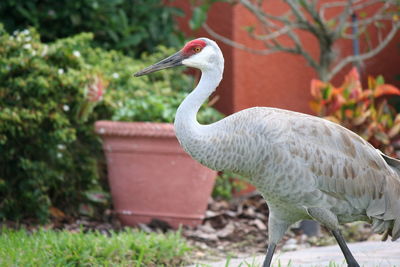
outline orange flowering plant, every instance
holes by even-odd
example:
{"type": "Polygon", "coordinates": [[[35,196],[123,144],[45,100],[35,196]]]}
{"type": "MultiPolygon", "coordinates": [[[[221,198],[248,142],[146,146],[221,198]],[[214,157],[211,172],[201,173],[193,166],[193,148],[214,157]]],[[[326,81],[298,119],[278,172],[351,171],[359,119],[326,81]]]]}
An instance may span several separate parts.
{"type": "Polygon", "coordinates": [[[383,77],[379,76],[375,78],[368,76],[368,89],[363,89],[357,69],[353,68],[345,77],[343,84],[339,87],[335,87],[330,83],[323,82],[315,79],[311,81],[311,94],[313,99],[310,103],[310,108],[320,116],[340,124],[349,129],[355,132],[368,141],[375,147],[385,153],[394,155],[394,143],[399,135],[400,129],[400,116],[392,105],[388,103],[388,95],[400,95],[400,90],[393,86],[385,83],[383,77]]]}

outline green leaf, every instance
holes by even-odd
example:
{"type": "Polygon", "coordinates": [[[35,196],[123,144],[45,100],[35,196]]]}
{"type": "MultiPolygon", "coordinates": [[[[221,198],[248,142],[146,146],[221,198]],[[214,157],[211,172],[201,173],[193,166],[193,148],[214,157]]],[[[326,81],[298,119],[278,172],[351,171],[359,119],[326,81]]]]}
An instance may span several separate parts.
{"type": "Polygon", "coordinates": [[[374,24],[376,28],[380,29],[380,28],[384,29],[385,28],[385,24],[379,21],[375,21],[374,24]]]}
{"type": "Polygon", "coordinates": [[[368,14],[364,11],[362,11],[358,13],[359,17],[362,18],[366,18],[368,14]]]}
{"type": "Polygon", "coordinates": [[[194,8],[192,17],[189,22],[189,25],[192,30],[196,30],[200,28],[203,25],[207,18],[207,10],[208,8],[203,6],[199,6],[194,8]]]}
{"type": "Polygon", "coordinates": [[[255,26],[251,25],[249,26],[244,26],[243,29],[249,33],[253,33],[255,29],[255,26]]]}
{"type": "Polygon", "coordinates": [[[330,98],[332,91],[332,86],[328,86],[323,90],[321,91],[322,95],[322,99],[327,100],[330,98]]]}
{"type": "Polygon", "coordinates": [[[326,20],[326,25],[330,28],[334,28],[336,26],[337,22],[337,20],[335,19],[331,19],[327,21],[326,20]]]}
{"type": "Polygon", "coordinates": [[[106,204],[108,201],[109,195],[106,193],[102,191],[88,191],[84,193],[87,198],[88,199],[93,202],[96,203],[106,204]]]}
{"type": "Polygon", "coordinates": [[[121,48],[127,47],[139,44],[142,40],[142,35],[137,34],[133,34],[135,35],[128,36],[123,39],[119,45],[120,49],[121,48]]]}
{"type": "Polygon", "coordinates": [[[382,75],[379,75],[376,79],[376,86],[382,85],[386,83],[385,82],[384,79],[382,75]]]}
{"type": "Polygon", "coordinates": [[[306,7],[307,5],[308,4],[304,1],[306,0],[299,0],[299,2],[302,7],[306,7]]]}

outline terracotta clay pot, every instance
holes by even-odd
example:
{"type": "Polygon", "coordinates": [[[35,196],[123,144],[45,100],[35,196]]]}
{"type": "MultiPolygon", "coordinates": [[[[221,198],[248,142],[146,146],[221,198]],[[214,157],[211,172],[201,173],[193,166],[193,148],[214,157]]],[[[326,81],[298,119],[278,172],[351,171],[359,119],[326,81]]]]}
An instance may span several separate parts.
{"type": "Polygon", "coordinates": [[[108,176],[114,207],[122,224],[132,226],[142,223],[148,223],[154,218],[165,221],[176,229],[180,224],[192,226],[200,224],[203,218],[216,176],[216,172],[201,165],[186,154],[177,141],[172,124],[164,123],[129,122],[97,121],[95,127],[97,133],[103,138],[103,148],[107,157],[108,176]]]}

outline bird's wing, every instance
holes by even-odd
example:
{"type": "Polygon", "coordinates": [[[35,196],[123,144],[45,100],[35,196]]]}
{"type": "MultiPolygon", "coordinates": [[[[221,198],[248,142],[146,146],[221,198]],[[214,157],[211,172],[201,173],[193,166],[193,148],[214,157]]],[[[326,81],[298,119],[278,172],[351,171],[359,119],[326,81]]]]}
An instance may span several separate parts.
{"type": "Polygon", "coordinates": [[[285,113],[289,131],[287,145],[293,159],[301,162],[306,165],[313,174],[315,183],[320,190],[338,198],[347,200],[353,205],[365,208],[367,215],[384,220],[395,220],[393,232],[397,238],[400,234],[400,181],[398,171],[400,164],[398,160],[388,157],[377,150],[373,146],[351,131],[337,124],[317,117],[296,113],[285,113]]]}
{"type": "Polygon", "coordinates": [[[318,184],[323,190],[341,195],[358,197],[365,194],[369,194],[373,198],[377,198],[382,191],[382,187],[385,181],[385,177],[393,175],[393,172],[382,157],[370,144],[354,133],[337,124],[315,117],[305,115],[303,116],[298,116],[289,119],[290,131],[290,137],[289,148],[292,155],[307,164],[312,172],[318,180],[318,184]]]}
{"type": "Polygon", "coordinates": [[[379,150],[377,150],[378,154],[379,152],[380,154],[389,166],[390,166],[396,171],[400,178],[400,160],[386,155],[384,154],[379,150]]]}

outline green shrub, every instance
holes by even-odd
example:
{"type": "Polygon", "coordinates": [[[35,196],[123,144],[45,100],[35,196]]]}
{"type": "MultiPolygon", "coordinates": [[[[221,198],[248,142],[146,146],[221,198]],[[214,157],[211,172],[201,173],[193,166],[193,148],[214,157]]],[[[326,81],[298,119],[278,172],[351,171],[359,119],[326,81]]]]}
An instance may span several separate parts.
{"type": "MultiPolygon", "coordinates": [[[[49,217],[49,207],[55,207],[69,214],[75,214],[80,211],[92,216],[94,211],[87,203],[105,204],[105,196],[99,178],[99,168],[103,159],[100,142],[93,130],[93,123],[99,119],[114,119],[130,121],[158,121],[169,122],[173,120],[177,106],[188,93],[187,89],[193,87],[193,80],[183,73],[183,69],[171,69],[140,79],[134,78],[132,74],[150,64],[172,53],[174,49],[159,48],[157,53],[151,56],[145,54],[140,61],[129,58],[116,51],[109,51],[91,47],[93,35],[85,33],[48,44],[41,43],[38,34],[32,29],[8,35],[0,25],[0,191],[0,219],[20,220],[26,218],[37,218],[43,221],[49,217]],[[185,90],[176,90],[175,88],[188,88],[185,90]]],[[[199,115],[203,121],[210,121],[219,118],[221,114],[210,108],[205,108],[199,115]]]]}
{"type": "MultiPolygon", "coordinates": [[[[138,78],[132,78],[132,74],[176,52],[173,48],[158,47],[158,50],[150,56],[146,53],[143,54],[139,62],[131,63],[120,60],[120,69],[114,69],[111,76],[116,74],[120,77],[119,81],[113,81],[110,85],[111,89],[106,96],[106,100],[114,106],[114,110],[112,119],[118,121],[142,121],[165,122],[173,122],[176,111],[179,105],[192,89],[195,85],[192,77],[183,73],[184,68],[172,69],[168,69],[138,78]]],[[[222,115],[213,108],[208,108],[206,103],[198,114],[198,120],[203,123],[209,123],[222,118],[222,115]]],[[[130,59],[124,57],[128,62],[130,59]]]]}
{"type": "Polygon", "coordinates": [[[30,26],[36,27],[45,42],[51,42],[61,38],[68,37],[83,32],[93,32],[95,37],[95,44],[107,49],[111,48],[121,50],[128,54],[137,56],[144,51],[155,51],[156,46],[161,43],[168,46],[182,45],[183,36],[177,28],[173,17],[177,15],[182,17],[183,13],[179,9],[168,6],[163,2],[171,2],[171,0],[84,0],[63,0],[59,1],[37,0],[26,1],[22,0],[1,0],[0,5],[0,21],[4,24],[7,31],[12,32],[16,30],[22,30],[30,26]]]}
{"type": "MultiPolygon", "coordinates": [[[[86,200],[84,196],[85,191],[100,189],[96,156],[101,155],[100,144],[97,138],[93,135],[92,125],[97,116],[91,116],[89,123],[85,123],[75,115],[85,99],[85,87],[92,82],[94,75],[79,56],[74,56],[72,47],[66,42],[63,50],[54,45],[48,46],[40,43],[38,34],[32,30],[26,30],[10,36],[1,27],[0,32],[0,119],[0,193],[0,217],[14,220],[32,217],[44,220],[48,217],[49,207],[53,205],[63,209],[75,207],[86,200]]],[[[82,42],[86,35],[76,38],[77,43],[82,42]]]]}

